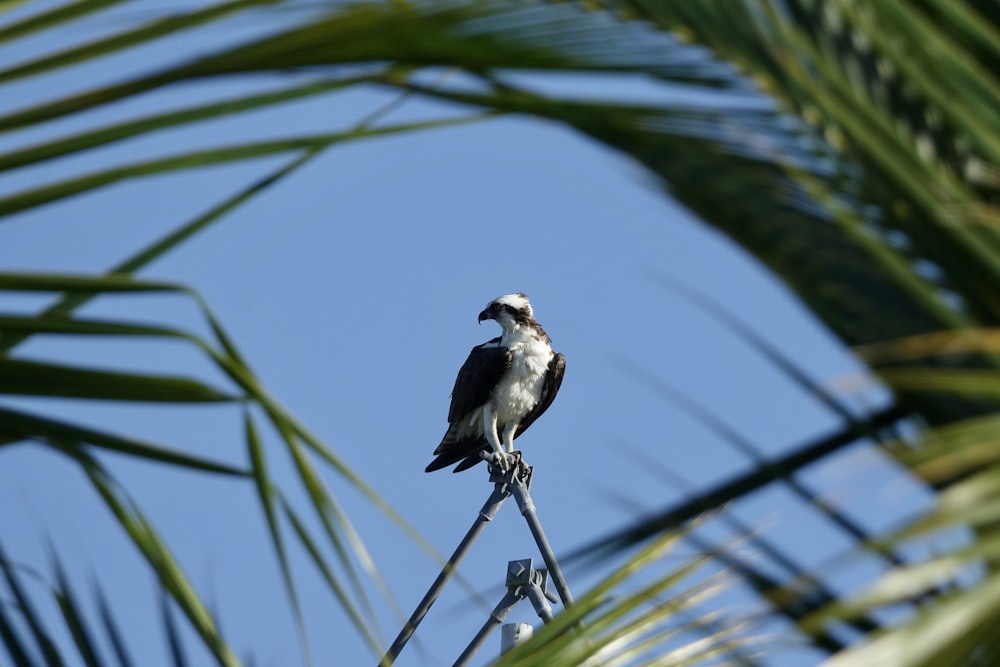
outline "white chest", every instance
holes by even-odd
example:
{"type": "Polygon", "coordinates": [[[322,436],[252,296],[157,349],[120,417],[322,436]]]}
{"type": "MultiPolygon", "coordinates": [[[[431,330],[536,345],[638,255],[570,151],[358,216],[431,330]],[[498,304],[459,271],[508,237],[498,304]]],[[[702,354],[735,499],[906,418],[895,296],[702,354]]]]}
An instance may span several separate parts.
{"type": "Polygon", "coordinates": [[[519,336],[513,335],[501,343],[510,349],[512,357],[511,368],[494,390],[492,396],[499,423],[503,424],[520,420],[531,411],[540,399],[548,366],[554,354],[550,346],[533,334],[519,336]]]}

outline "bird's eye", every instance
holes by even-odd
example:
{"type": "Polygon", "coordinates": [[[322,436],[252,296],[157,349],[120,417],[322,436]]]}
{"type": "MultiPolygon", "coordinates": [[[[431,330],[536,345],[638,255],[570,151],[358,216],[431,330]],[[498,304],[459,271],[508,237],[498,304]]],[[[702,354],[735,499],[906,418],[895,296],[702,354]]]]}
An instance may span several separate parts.
{"type": "Polygon", "coordinates": [[[491,306],[491,310],[495,312],[497,312],[501,310],[501,305],[497,303],[493,303],[491,306]]]}

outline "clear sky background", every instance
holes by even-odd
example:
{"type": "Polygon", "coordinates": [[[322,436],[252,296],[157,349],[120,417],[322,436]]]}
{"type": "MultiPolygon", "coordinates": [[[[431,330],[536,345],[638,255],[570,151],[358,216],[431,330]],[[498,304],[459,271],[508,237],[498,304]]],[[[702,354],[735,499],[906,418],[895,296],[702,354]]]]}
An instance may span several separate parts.
{"type": "MultiPolygon", "coordinates": [[[[628,160],[556,124],[514,117],[337,146],[139,275],[191,285],[202,293],[271,393],[320,436],[443,553],[451,553],[490,491],[484,466],[459,475],[422,472],[445,429],[450,388],[470,347],[498,334],[494,323],[477,326],[476,315],[494,296],[523,290],[568,366],[563,387],[551,410],[517,443],[536,470],[532,493],[554,549],[561,554],[684,496],[646,457],[700,488],[745,470],[753,463],[657,392],[634,371],[638,368],[708,408],[770,457],[838,428],[838,418],[802,392],[730,331],[664,286],[664,278],[696,286],[771,342],[819,382],[843,388],[861,367],[779,283],[731,243],[692,217],[628,160]]],[[[238,651],[266,667],[301,663],[294,627],[252,485],[101,455],[159,527],[238,651]]],[[[140,559],[75,466],[36,445],[20,445],[0,451],[0,540],[13,558],[48,576],[47,542],[54,543],[86,598],[94,579],[105,589],[141,665],[168,664],[153,582],[140,559]]],[[[33,210],[0,224],[0,269],[98,273],[290,159],[280,158],[132,181],[33,210]]],[[[345,128],[393,99],[396,94],[367,88],[156,135],[0,178],[0,195],[94,168],[204,145],[345,128]]],[[[459,572],[483,595],[478,603],[454,583],[445,591],[397,665],[450,665],[499,599],[507,560],[539,556],[512,501],[474,546],[459,572]]],[[[238,408],[0,400],[154,440],[218,460],[245,460],[238,408]]],[[[869,561],[830,561],[853,543],[778,486],[727,509],[784,548],[804,567],[821,568],[843,590],[854,590],[876,571],[869,561]]],[[[810,469],[805,479],[868,528],[884,528],[917,511],[927,499],[871,450],[859,445],[810,469]]],[[[438,565],[339,478],[328,471],[325,478],[350,516],[406,616],[438,572],[438,565]]],[[[155,372],[192,374],[225,387],[224,380],[196,352],[180,344],[36,339],[18,349],[19,356],[155,372]]],[[[316,664],[375,664],[299,549],[291,549],[316,664]]],[[[132,55],[5,89],[4,112],[163,63],[192,44],[167,41],[132,55]]],[[[163,91],[0,141],[0,151],[134,114],[227,95],[243,84],[209,82],[163,91]]],[[[95,300],[80,313],[207,330],[195,309],[181,298],[120,297],[95,300]]],[[[103,16],[45,40],[81,41],[135,20],[136,8],[103,16]]],[[[621,89],[594,77],[553,82],[592,94],[676,95],[637,85],[621,89]]],[[[766,646],[768,665],[812,665],[817,656],[772,636],[766,646]]],[[[409,99],[386,122],[455,114],[456,109],[409,99]]],[[[262,28],[251,18],[199,35],[204,49],[262,28]]],[[[735,619],[760,608],[736,583],[718,602],[735,619]]],[[[276,477],[293,487],[288,458],[272,433],[265,433],[276,477]]],[[[402,622],[387,602],[376,600],[381,636],[390,642],[402,622]]],[[[0,51],[0,63],[53,49],[52,42],[36,40],[0,51]]],[[[569,584],[579,596],[601,571],[570,569],[569,584]]],[[[42,300],[2,296],[0,310],[33,311],[42,300]]],[[[870,388],[846,399],[860,411],[880,396],[870,388]]],[[[484,664],[499,648],[496,635],[474,664],[484,664]]],[[[707,526],[704,535],[722,541],[733,538],[718,526],[707,526]]],[[[508,620],[536,621],[524,602],[508,620]]]]}

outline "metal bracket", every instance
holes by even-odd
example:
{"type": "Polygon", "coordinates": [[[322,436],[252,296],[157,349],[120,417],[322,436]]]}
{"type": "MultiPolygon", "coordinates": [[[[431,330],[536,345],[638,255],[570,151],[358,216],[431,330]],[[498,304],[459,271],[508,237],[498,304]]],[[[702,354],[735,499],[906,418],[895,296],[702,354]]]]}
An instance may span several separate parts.
{"type": "Polygon", "coordinates": [[[536,613],[543,622],[547,623],[553,619],[553,613],[548,601],[551,594],[545,588],[547,581],[547,570],[533,568],[533,562],[531,558],[509,561],[507,567],[506,582],[507,592],[490,614],[486,622],[456,661],[453,667],[462,667],[467,664],[476,651],[480,648],[494,628],[502,624],[506,617],[516,604],[526,598],[530,601],[536,613]]]}

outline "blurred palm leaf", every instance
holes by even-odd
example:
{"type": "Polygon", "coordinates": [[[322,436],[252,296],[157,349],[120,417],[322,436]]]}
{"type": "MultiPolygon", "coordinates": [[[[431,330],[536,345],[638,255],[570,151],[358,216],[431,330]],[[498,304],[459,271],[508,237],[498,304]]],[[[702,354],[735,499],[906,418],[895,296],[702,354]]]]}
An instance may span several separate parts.
{"type": "MultiPolygon", "coordinates": [[[[136,280],[131,275],[328,148],[345,141],[477,120],[495,113],[529,114],[565,124],[636,159],[661,179],[664,189],[769,266],[848,345],[996,325],[1000,315],[1000,241],[996,229],[1000,155],[999,10],[988,0],[856,3],[845,0],[721,1],[616,0],[586,5],[538,2],[406,2],[325,5],[295,21],[280,14],[273,30],[208,53],[182,53],[152,72],[130,75],[100,88],[69,90],[61,97],[0,115],[0,132],[13,134],[158,89],[179,90],[188,82],[250,74],[287,74],[281,87],[143,116],[32,142],[0,156],[0,171],[14,172],[147,134],[372,84],[453,102],[459,110],[424,123],[385,125],[377,114],[353,126],[306,136],[270,136],[240,144],[183,146],[183,151],[44,182],[0,197],[0,218],[144,175],[272,155],[287,155],[287,164],[122,262],[105,276],[1,275],[0,289],[62,294],[60,302],[36,317],[7,315],[0,319],[0,369],[7,394],[155,400],[238,400],[251,406],[245,417],[248,463],[233,465],[204,461],[168,447],[5,407],[1,441],[41,440],[79,461],[109,504],[119,484],[96,469],[88,451],[100,447],[156,461],[243,477],[255,484],[296,617],[302,622],[279,525],[284,519],[323,574],[323,578],[373,649],[355,559],[368,564],[367,554],[312,461],[316,456],[402,524],[346,463],[269,397],[224,329],[192,289],[136,280]],[[34,335],[125,336],[181,341],[204,354],[233,386],[217,389],[196,378],[162,378],[114,369],[81,368],[17,356],[17,344],[34,335]],[[555,96],[524,73],[579,72],[639,75],[650,81],[702,86],[705,103],[644,105],[555,96]],[[166,292],[193,297],[215,337],[211,340],[155,324],[87,320],[71,314],[90,297],[121,292],[166,292]],[[305,524],[267,474],[266,452],[253,424],[266,417],[291,455],[338,568],[325,564],[305,524]],[[427,84],[444,67],[462,75],[427,84]],[[693,40],[712,52],[686,47],[693,40]]],[[[996,515],[979,506],[947,504],[967,492],[988,501],[995,491],[992,411],[996,411],[996,348],[972,347],[962,356],[934,357],[920,370],[912,353],[879,370],[899,402],[865,418],[846,418],[843,431],[795,450],[644,522],[623,528],[609,544],[617,549],[661,535],[702,512],[794,475],[866,434],[940,490],[942,510],[905,533],[862,545],[884,552],[919,532],[959,524],[980,526],[977,538],[987,547],[996,515]],[[891,428],[909,414],[938,427],[917,443],[900,444],[891,428]]],[[[958,658],[992,646],[983,628],[994,615],[991,574],[980,589],[961,587],[856,655],[874,662],[920,636],[912,662],[958,658]],[[946,616],[962,623],[934,625],[946,616]]],[[[292,7],[294,2],[235,0],[137,22],[106,37],[4,66],[0,86],[99,58],[270,5],[292,7]]],[[[632,661],[671,631],[648,632],[666,614],[628,615],[660,593],[647,589],[604,608],[605,618],[577,642],[549,628],[504,661],[520,664],[577,664],[602,646],[640,646],[632,661]]],[[[120,505],[116,514],[175,600],[220,660],[232,659],[199,603],[135,509],[120,505]]],[[[0,26],[0,42],[14,42],[123,3],[73,2],[0,26]]],[[[801,623],[816,638],[840,618],[867,613],[890,598],[874,596],[853,605],[832,602],[801,623]]],[[[31,638],[15,633],[0,616],[0,635],[13,662],[50,645],[43,629],[31,623],[31,638]]],[[[759,588],[786,613],[796,605],[794,581],[759,588]]],[[[552,625],[571,624],[573,614],[602,614],[598,595],[552,625]]],[[[703,651],[676,655],[679,663],[709,656],[715,651],[710,641],[703,651]]],[[[987,559],[983,549],[956,555],[965,564],[987,559]]],[[[917,584],[896,599],[937,590],[917,584]]],[[[80,617],[66,594],[67,621],[80,617]]]]}
{"type": "Polygon", "coordinates": [[[665,565],[665,559],[682,537],[681,533],[666,532],[633,555],[568,609],[534,634],[532,638],[500,659],[496,666],[589,665],[620,665],[624,664],[675,665],[695,664],[722,654],[739,651],[745,641],[736,636],[740,629],[738,623],[727,624],[727,628],[709,633],[708,640],[683,640],[684,635],[718,620],[707,615],[682,624],[677,618],[720,591],[726,585],[720,576],[703,577],[700,581],[694,580],[697,572],[709,559],[703,555],[677,565],[665,565]],[[640,576],[648,577],[653,571],[652,581],[644,580],[640,576]],[[574,629],[583,620],[585,629],[574,629]]]}
{"type": "MultiPolygon", "coordinates": [[[[123,292],[162,291],[201,298],[188,288],[135,281],[130,275],[327,148],[339,142],[482,118],[478,111],[424,123],[389,126],[378,124],[378,113],[340,132],[264,140],[233,146],[189,147],[185,152],[52,181],[0,197],[0,216],[7,216],[143,175],[286,153],[292,160],[272,177],[250,187],[123,262],[103,277],[6,274],[0,286],[13,291],[62,292],[62,300],[37,317],[7,316],[1,342],[7,354],[5,392],[16,395],[83,396],[95,399],[239,400],[256,404],[288,447],[320,523],[348,583],[322,559],[306,524],[286,501],[282,513],[273,512],[274,499],[282,497],[266,476],[266,455],[248,415],[247,441],[257,486],[296,617],[303,625],[278,523],[286,518],[339,601],[346,607],[361,636],[369,636],[367,608],[351,559],[371,560],[314,468],[310,456],[319,456],[399,522],[398,518],[348,466],[269,397],[205,305],[199,306],[217,337],[212,342],[183,331],[143,323],[96,321],[72,317],[72,312],[92,297],[123,292]],[[150,338],[185,342],[202,351],[232,381],[240,393],[216,392],[196,380],[149,377],[97,369],[82,370],[14,357],[18,344],[35,335],[150,338]]],[[[0,116],[0,131],[13,132],[185,81],[243,73],[300,70],[318,72],[309,80],[264,93],[245,95],[87,129],[26,145],[0,156],[0,171],[16,171],[154,132],[343,90],[370,82],[401,82],[416,67],[448,65],[478,73],[494,68],[616,71],[629,72],[640,66],[659,76],[720,86],[733,83],[726,70],[675,45],[646,41],[647,48],[632,55],[591,34],[596,27],[623,46],[629,33],[613,23],[578,22],[588,16],[572,8],[512,7],[497,4],[429,5],[418,7],[372,5],[332,6],[317,17],[210,55],[180,58],[153,72],[93,90],[67,91],[63,97],[0,116]],[[368,73],[358,74],[357,64],[373,63],[368,73]],[[557,44],[550,39],[555,31],[562,36],[557,44]]],[[[0,70],[0,86],[110,55],[262,5],[278,3],[244,1],[222,3],[199,10],[158,17],[94,41],[44,54],[0,70]]],[[[241,468],[208,462],[165,447],[44,416],[8,411],[7,442],[37,438],[84,462],[90,445],[136,456],[206,470],[247,475],[241,468]]],[[[0,40],[14,41],[118,4],[77,2],[4,26],[0,40]]],[[[197,627],[206,627],[189,599],[179,605],[197,627]]],[[[139,533],[128,531],[143,550],[139,533]]],[[[155,571],[162,563],[148,558],[155,571]]],[[[166,587],[176,597],[180,589],[166,587]]],[[[127,530],[125,515],[117,513],[127,530]]]]}
{"type": "MultiPolygon", "coordinates": [[[[76,593],[57,553],[52,554],[53,581],[49,582],[45,577],[9,560],[5,552],[0,547],[0,569],[3,573],[6,587],[14,597],[17,606],[0,604],[0,636],[13,664],[22,667],[41,664],[49,665],[82,664],[92,667],[116,664],[123,667],[133,664],[121,629],[100,588],[95,589],[99,620],[95,622],[94,615],[76,593]],[[51,639],[36,609],[35,600],[42,602],[48,596],[59,610],[59,615],[73,641],[72,647],[62,647],[51,639]],[[102,639],[106,639],[116,660],[108,660],[102,639]],[[42,587],[50,595],[33,594],[29,591],[42,587]],[[28,623],[27,633],[17,620],[19,616],[28,623]],[[95,629],[100,624],[106,636],[102,637],[95,629]]],[[[181,655],[178,632],[167,597],[162,597],[164,633],[177,663],[177,656],[181,655]]],[[[221,664],[238,664],[229,656],[217,656],[221,664]]]]}

